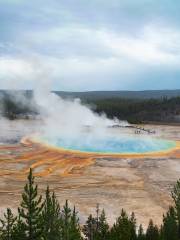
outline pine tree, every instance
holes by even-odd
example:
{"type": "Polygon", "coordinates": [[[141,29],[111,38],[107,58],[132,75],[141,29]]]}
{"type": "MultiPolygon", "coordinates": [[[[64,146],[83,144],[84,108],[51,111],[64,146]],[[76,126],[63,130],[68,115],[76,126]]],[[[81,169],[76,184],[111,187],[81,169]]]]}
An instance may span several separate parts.
{"type": "Polygon", "coordinates": [[[163,225],[161,224],[159,231],[159,240],[164,240],[163,233],[163,225]]]}
{"type": "Polygon", "coordinates": [[[20,218],[24,220],[23,221],[25,225],[26,238],[23,240],[40,240],[40,236],[42,235],[42,220],[41,215],[43,206],[42,201],[42,196],[38,196],[38,189],[37,185],[34,184],[34,178],[32,174],[32,170],[31,168],[28,177],[28,183],[25,185],[23,194],[22,195],[22,199],[21,206],[18,210],[20,218]]]}
{"type": "Polygon", "coordinates": [[[99,218],[99,224],[98,222],[99,226],[98,227],[97,240],[108,240],[109,236],[109,226],[106,220],[106,217],[104,209],[103,209],[99,218]]]}
{"type": "Polygon", "coordinates": [[[99,230],[99,213],[100,211],[99,206],[99,202],[96,206],[96,232],[100,231],[99,230]]]}
{"type": "Polygon", "coordinates": [[[22,240],[26,239],[26,227],[24,223],[20,218],[19,216],[18,219],[13,229],[12,238],[14,240],[22,240]]]}
{"type": "Polygon", "coordinates": [[[138,234],[137,239],[140,240],[145,240],[145,236],[144,231],[141,223],[138,230],[138,234]]]}
{"type": "Polygon", "coordinates": [[[173,207],[170,207],[168,212],[167,212],[166,216],[163,216],[163,223],[162,230],[163,240],[176,240],[180,239],[178,237],[178,224],[177,224],[175,211],[173,207]]]}
{"type": "Polygon", "coordinates": [[[69,239],[72,240],[78,240],[82,239],[81,234],[81,232],[79,222],[79,218],[77,216],[78,213],[76,212],[75,205],[73,211],[71,218],[70,226],[70,230],[69,239]]]}
{"type": "Polygon", "coordinates": [[[122,209],[120,217],[119,216],[116,222],[113,226],[111,230],[111,239],[119,240],[123,239],[124,240],[129,240],[133,239],[132,230],[132,223],[130,218],[129,220],[127,213],[122,209]]]}
{"type": "Polygon", "coordinates": [[[172,197],[174,201],[175,207],[175,212],[178,224],[178,236],[180,239],[180,180],[178,180],[175,185],[172,192],[172,197]]]}
{"type": "Polygon", "coordinates": [[[90,214],[86,222],[86,223],[83,227],[83,232],[86,238],[84,239],[90,240],[94,240],[96,228],[97,228],[96,222],[95,218],[93,218],[92,214],[90,214]]]}
{"type": "Polygon", "coordinates": [[[61,212],[62,218],[62,236],[63,240],[69,240],[70,238],[70,232],[71,216],[71,209],[69,207],[68,200],[66,200],[65,205],[63,207],[62,214],[61,212]]]}
{"type": "Polygon", "coordinates": [[[49,187],[47,187],[46,193],[46,197],[44,202],[43,213],[42,211],[43,229],[43,238],[46,240],[60,240],[61,238],[62,231],[61,228],[61,222],[60,207],[55,195],[54,191],[51,197],[51,195],[49,189],[49,187]]]}
{"type": "Polygon", "coordinates": [[[159,238],[159,231],[157,226],[155,225],[154,224],[152,220],[150,220],[146,233],[146,240],[158,240],[159,238]]]}
{"type": "Polygon", "coordinates": [[[8,208],[6,213],[4,213],[4,219],[1,219],[0,221],[2,226],[1,227],[0,232],[0,236],[2,240],[12,240],[12,235],[14,226],[17,219],[17,218],[13,216],[11,209],[8,208]]]}
{"type": "Polygon", "coordinates": [[[136,220],[134,212],[132,212],[130,220],[131,224],[131,238],[129,239],[133,240],[136,240],[137,239],[136,228],[136,220]]]}

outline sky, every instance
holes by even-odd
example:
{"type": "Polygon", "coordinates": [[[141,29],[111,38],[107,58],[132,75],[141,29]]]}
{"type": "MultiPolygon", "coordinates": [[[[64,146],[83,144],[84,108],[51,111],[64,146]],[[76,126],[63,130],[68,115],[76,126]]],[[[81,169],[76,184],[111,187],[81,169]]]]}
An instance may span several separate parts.
{"type": "Polygon", "coordinates": [[[136,90],[159,89],[180,89],[180,0],[174,0],[56,0],[0,0],[0,89],[32,89],[38,86],[45,87],[47,86],[54,90],[71,91],[116,90],[136,90]]]}

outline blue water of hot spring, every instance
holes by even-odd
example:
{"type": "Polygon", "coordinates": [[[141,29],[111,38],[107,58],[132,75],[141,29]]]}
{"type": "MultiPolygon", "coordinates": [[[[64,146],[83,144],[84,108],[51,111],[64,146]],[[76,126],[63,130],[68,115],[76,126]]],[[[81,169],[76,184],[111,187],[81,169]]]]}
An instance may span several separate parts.
{"type": "Polygon", "coordinates": [[[140,136],[142,137],[131,136],[111,137],[95,139],[86,137],[85,136],[80,139],[80,140],[75,138],[69,139],[63,139],[59,138],[55,140],[46,139],[45,141],[49,144],[61,148],[68,150],[74,150],[84,152],[89,152],[94,153],[92,152],[101,153],[131,153],[129,154],[138,153],[146,153],[164,151],[169,150],[175,147],[176,146],[176,142],[174,141],[161,139],[150,137],[146,137],[140,136]]]}

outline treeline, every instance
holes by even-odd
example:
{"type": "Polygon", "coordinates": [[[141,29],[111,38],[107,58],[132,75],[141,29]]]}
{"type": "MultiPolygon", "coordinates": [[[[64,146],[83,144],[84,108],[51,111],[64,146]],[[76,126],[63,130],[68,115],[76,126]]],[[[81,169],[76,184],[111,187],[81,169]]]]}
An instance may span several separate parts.
{"type": "Polygon", "coordinates": [[[27,118],[28,120],[28,116],[33,115],[37,115],[37,111],[33,111],[35,110],[29,105],[23,105],[16,102],[9,98],[10,99],[3,100],[2,102],[2,106],[1,111],[3,116],[9,118],[11,120],[13,120],[19,118],[27,118]]]}
{"type": "MultiPolygon", "coordinates": [[[[110,118],[116,117],[122,120],[126,120],[131,123],[137,123],[160,122],[174,123],[180,121],[180,97],[166,98],[168,97],[159,98],[145,99],[139,98],[135,99],[131,98],[121,98],[117,97],[111,98],[88,98],[83,95],[82,100],[82,104],[89,104],[96,113],[104,113],[110,118]]],[[[4,116],[10,119],[23,118],[27,118],[32,117],[38,115],[38,108],[37,104],[33,100],[33,91],[29,91],[17,92],[15,93],[10,92],[5,92],[1,93],[0,98],[0,110],[4,116]]]]}
{"type": "Polygon", "coordinates": [[[19,118],[27,118],[27,120],[30,116],[34,116],[38,114],[37,108],[38,110],[38,108],[33,98],[33,92],[29,91],[0,91],[0,111],[1,115],[8,118],[12,120],[19,118]]]}
{"type": "Polygon", "coordinates": [[[90,100],[85,101],[89,104],[93,104],[95,112],[100,113],[104,113],[110,118],[116,117],[122,120],[126,120],[131,123],[135,123],[158,122],[176,122],[180,121],[180,117],[178,120],[178,116],[180,115],[180,97],[170,98],[165,97],[158,99],[126,99],[114,98],[110,99],[90,100]]]}
{"type": "Polygon", "coordinates": [[[51,193],[48,186],[44,197],[38,194],[38,186],[34,183],[34,179],[31,168],[28,177],[28,181],[24,188],[21,203],[16,216],[13,215],[12,211],[8,208],[4,216],[0,221],[1,222],[0,231],[0,239],[3,240],[84,240],[161,240],[180,240],[180,181],[177,182],[172,192],[172,197],[174,201],[174,206],[171,206],[168,211],[163,217],[163,222],[160,228],[151,221],[150,219],[148,228],[144,231],[141,224],[138,228],[134,212],[129,217],[125,210],[121,211],[120,215],[112,226],[108,224],[104,210],[100,211],[98,204],[96,208],[95,215],[90,214],[84,226],[80,226],[78,215],[75,206],[72,210],[69,205],[67,200],[61,209],[54,192],[51,193]]]}

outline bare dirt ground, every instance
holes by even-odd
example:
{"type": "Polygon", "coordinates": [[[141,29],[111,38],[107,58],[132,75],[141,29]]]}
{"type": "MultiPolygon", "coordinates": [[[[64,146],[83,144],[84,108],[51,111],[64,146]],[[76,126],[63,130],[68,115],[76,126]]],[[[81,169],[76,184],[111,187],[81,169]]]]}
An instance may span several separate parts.
{"type": "MultiPolygon", "coordinates": [[[[161,154],[145,156],[122,156],[87,154],[82,154],[60,151],[36,144],[30,142],[20,143],[20,139],[36,130],[41,123],[34,121],[23,121],[22,120],[9,122],[0,121],[0,128],[1,132],[0,137],[0,205],[1,213],[7,206],[16,209],[19,203],[23,187],[25,183],[29,167],[33,168],[36,175],[36,179],[39,184],[40,192],[44,192],[47,184],[54,190],[61,204],[68,198],[70,203],[75,205],[81,214],[80,216],[82,223],[89,213],[94,213],[96,204],[100,202],[100,207],[105,209],[109,222],[112,223],[119,214],[122,208],[126,209],[128,213],[135,212],[138,222],[146,225],[151,217],[159,225],[162,219],[162,215],[167,209],[171,201],[170,192],[173,185],[180,176],[180,149],[167,154],[161,154]]],[[[156,130],[156,134],[161,137],[169,139],[180,140],[180,127],[174,126],[146,125],[145,127],[152,130],[156,130]]],[[[123,129],[111,129],[117,133],[123,129]]],[[[133,133],[132,129],[124,130],[133,133]]]]}

